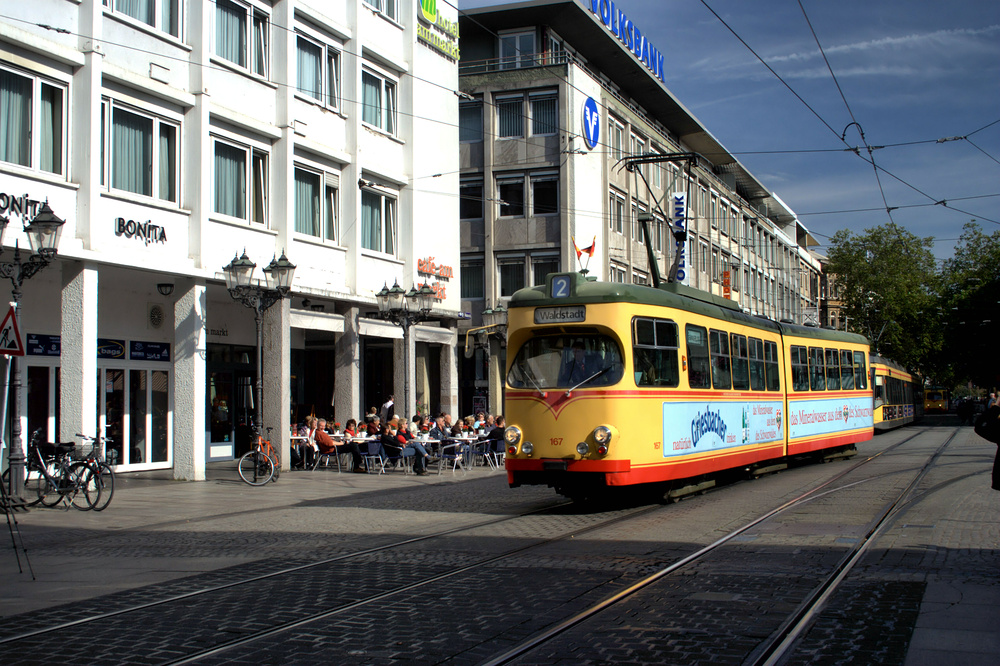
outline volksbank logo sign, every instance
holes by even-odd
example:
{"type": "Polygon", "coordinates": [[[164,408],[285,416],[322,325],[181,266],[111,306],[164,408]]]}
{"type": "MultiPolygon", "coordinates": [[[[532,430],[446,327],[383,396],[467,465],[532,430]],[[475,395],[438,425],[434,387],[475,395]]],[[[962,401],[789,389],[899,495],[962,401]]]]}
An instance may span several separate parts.
{"type": "Polygon", "coordinates": [[[598,145],[599,141],[601,123],[599,110],[596,101],[592,98],[587,97],[583,109],[583,126],[585,143],[589,149],[593,149],[598,145]]]}
{"type": "MultiPolygon", "coordinates": [[[[660,80],[663,81],[664,56],[649,41],[641,32],[639,28],[628,19],[624,12],[616,8],[616,3],[612,0],[589,0],[592,13],[599,17],[605,25],[635,56],[642,63],[660,80]]],[[[587,5],[587,0],[582,1],[587,5]]]]}
{"type": "Polygon", "coordinates": [[[436,23],[437,19],[437,4],[436,0],[421,0],[419,2],[422,14],[424,19],[431,24],[436,23]]]}

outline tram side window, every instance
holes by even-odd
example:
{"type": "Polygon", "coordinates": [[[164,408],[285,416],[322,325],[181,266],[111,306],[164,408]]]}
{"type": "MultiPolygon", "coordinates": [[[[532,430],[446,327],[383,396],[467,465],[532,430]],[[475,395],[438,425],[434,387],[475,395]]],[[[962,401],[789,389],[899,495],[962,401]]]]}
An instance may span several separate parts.
{"type": "Polygon", "coordinates": [[[727,390],[731,388],[731,364],[728,335],[724,331],[710,330],[710,347],[712,358],[712,380],[713,388],[721,390],[727,390]]]}
{"type": "Polygon", "coordinates": [[[868,389],[867,380],[866,357],[865,352],[854,352],[855,378],[855,388],[861,390],[868,389]]]}
{"type": "Polygon", "coordinates": [[[781,391],[781,381],[779,368],[778,351],[777,343],[772,341],[764,341],[766,387],[768,391],[781,391]]]}
{"type": "Polygon", "coordinates": [[[827,384],[826,386],[828,390],[840,390],[841,386],[840,375],[839,351],[835,349],[825,349],[826,359],[826,370],[827,384]]]}
{"type": "Polygon", "coordinates": [[[813,391],[820,391],[825,390],[825,369],[823,349],[814,347],[809,347],[809,353],[810,389],[813,391]]]}
{"type": "Polygon", "coordinates": [[[633,325],[633,349],[635,382],[639,386],[654,386],[675,387],[679,386],[678,345],[678,335],[676,323],[670,321],[644,318],[635,318],[633,325]]]}
{"type": "Polygon", "coordinates": [[[884,404],[886,400],[885,382],[886,378],[882,376],[876,375],[874,379],[874,392],[873,396],[874,402],[874,407],[876,408],[884,404]]]}
{"type": "Polygon", "coordinates": [[[803,346],[790,346],[791,358],[792,382],[794,391],[809,391],[809,374],[807,348],[803,346]]]}
{"type": "Polygon", "coordinates": [[[690,388],[710,388],[710,361],[707,330],[703,327],[687,325],[686,330],[687,354],[688,358],[689,384],[690,388]]]}
{"type": "Polygon", "coordinates": [[[841,351],[841,388],[845,390],[852,390],[855,388],[854,383],[854,370],[852,360],[852,353],[849,351],[841,351]]]}
{"type": "Polygon", "coordinates": [[[750,380],[748,362],[749,357],[747,341],[747,337],[743,335],[731,334],[731,340],[732,360],[733,366],[732,371],[733,389],[738,390],[750,390],[750,380]]]}
{"type": "Polygon", "coordinates": [[[754,338],[749,338],[749,371],[750,389],[756,391],[763,391],[765,388],[764,344],[762,340],[754,338]]]}

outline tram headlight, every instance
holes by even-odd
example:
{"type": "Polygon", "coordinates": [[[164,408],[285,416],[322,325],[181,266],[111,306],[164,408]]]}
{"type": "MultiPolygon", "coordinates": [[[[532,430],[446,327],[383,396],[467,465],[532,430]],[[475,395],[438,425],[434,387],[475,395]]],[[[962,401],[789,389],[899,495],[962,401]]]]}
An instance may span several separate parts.
{"type": "Polygon", "coordinates": [[[533,444],[529,441],[525,441],[521,446],[521,451],[526,455],[530,456],[533,452],[533,444]]]}
{"type": "Polygon", "coordinates": [[[596,443],[607,446],[610,442],[612,438],[612,431],[606,426],[601,425],[594,429],[593,433],[593,437],[596,443]]]}
{"type": "Polygon", "coordinates": [[[504,439],[507,444],[515,446],[520,443],[522,436],[521,430],[516,426],[511,425],[504,430],[504,439]]]}
{"type": "Polygon", "coordinates": [[[576,451],[581,457],[586,456],[589,452],[589,445],[585,442],[579,442],[576,447],[576,451]]]}

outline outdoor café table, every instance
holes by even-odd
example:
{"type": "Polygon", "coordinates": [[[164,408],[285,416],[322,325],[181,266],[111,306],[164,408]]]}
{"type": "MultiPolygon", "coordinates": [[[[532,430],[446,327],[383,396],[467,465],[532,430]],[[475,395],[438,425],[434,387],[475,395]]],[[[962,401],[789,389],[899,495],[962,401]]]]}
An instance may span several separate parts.
{"type": "Polygon", "coordinates": [[[459,436],[452,436],[446,441],[457,443],[463,445],[458,450],[462,452],[463,462],[471,467],[474,463],[473,455],[482,451],[478,450],[473,445],[480,441],[478,436],[474,434],[467,434],[459,436]]]}
{"type": "Polygon", "coordinates": [[[290,436],[290,448],[294,449],[298,454],[299,458],[302,462],[303,470],[306,466],[306,462],[305,451],[308,440],[308,436],[296,435],[290,436]]]}
{"type": "Polygon", "coordinates": [[[464,448],[467,444],[457,438],[449,438],[441,443],[439,450],[438,471],[439,476],[442,472],[446,456],[451,455],[455,462],[453,473],[456,468],[461,468],[463,473],[467,472],[467,467],[463,462],[464,452],[464,448]]]}

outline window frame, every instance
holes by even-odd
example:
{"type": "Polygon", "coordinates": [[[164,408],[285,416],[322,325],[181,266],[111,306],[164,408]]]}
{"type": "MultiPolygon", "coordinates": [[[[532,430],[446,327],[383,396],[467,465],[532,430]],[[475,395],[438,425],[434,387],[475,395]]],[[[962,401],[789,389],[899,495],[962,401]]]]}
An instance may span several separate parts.
{"type": "Polygon", "coordinates": [[[395,23],[399,24],[400,20],[399,5],[398,0],[363,0],[364,4],[368,5],[372,11],[395,23]]]}
{"type": "Polygon", "coordinates": [[[215,29],[212,34],[213,45],[212,57],[225,61],[228,65],[239,69],[249,75],[268,80],[270,71],[271,24],[270,6],[251,0],[216,0],[216,7],[214,15],[215,29]],[[240,63],[219,52],[219,25],[220,13],[226,5],[241,10],[244,17],[242,29],[244,42],[244,46],[240,55],[245,59],[245,63],[240,63]],[[260,21],[265,22],[264,45],[258,43],[259,32],[257,28],[260,21]],[[263,51],[263,58],[259,59],[261,47],[263,51]]]}
{"type": "Polygon", "coordinates": [[[480,220],[485,218],[485,184],[482,176],[463,178],[460,181],[459,198],[459,220],[480,220]],[[465,215],[467,206],[478,206],[478,215],[472,216],[465,215]],[[478,196],[471,196],[463,190],[478,188],[478,196]]]}
{"type": "Polygon", "coordinates": [[[522,29],[499,31],[497,45],[498,62],[498,69],[503,70],[517,69],[535,66],[537,53],[536,46],[537,35],[534,29],[522,29]],[[506,48],[504,39],[515,38],[514,53],[509,55],[505,55],[506,48]],[[529,36],[531,43],[531,52],[526,51],[521,43],[521,39],[529,36]]]}
{"type": "Polygon", "coordinates": [[[649,317],[633,317],[632,324],[633,368],[633,378],[636,386],[652,386],[674,388],[680,386],[680,367],[679,360],[680,342],[678,326],[674,320],[649,317]],[[650,323],[651,338],[640,339],[640,324],[650,323]],[[668,368],[668,375],[665,380],[661,378],[659,370],[664,367],[668,368]],[[671,344],[670,333],[671,329],[673,331],[671,344]],[[666,356],[666,363],[662,362],[666,356]]]}
{"type": "Polygon", "coordinates": [[[149,23],[141,18],[135,17],[123,10],[117,9],[115,0],[103,0],[103,6],[108,8],[104,10],[115,15],[126,17],[130,20],[135,21],[171,36],[179,40],[183,39],[182,35],[184,22],[183,18],[184,0],[154,0],[153,11],[153,23],[149,23]],[[165,2],[173,7],[173,18],[176,23],[176,33],[162,27],[164,12],[162,7],[165,2]]]}
{"type": "Polygon", "coordinates": [[[482,255],[473,256],[461,258],[460,298],[463,300],[484,300],[486,295],[485,280],[485,262],[482,255]],[[474,285],[467,281],[474,275],[478,275],[479,279],[478,284],[474,285]],[[478,287],[478,294],[467,293],[474,290],[477,285],[478,287]]]}
{"type": "Polygon", "coordinates": [[[299,28],[295,30],[296,44],[296,78],[294,92],[297,97],[309,103],[318,105],[340,113],[342,109],[342,61],[343,45],[339,43],[330,41],[299,28]],[[315,49],[319,50],[319,90],[314,94],[310,91],[303,89],[301,78],[302,73],[298,63],[301,42],[304,42],[315,49]]]}
{"type": "Polygon", "coordinates": [[[127,196],[136,196],[165,205],[179,206],[181,200],[180,185],[181,139],[182,123],[119,101],[113,97],[102,97],[102,148],[104,152],[102,160],[102,186],[105,191],[121,193],[127,196]],[[146,167],[150,172],[150,194],[117,187],[113,185],[115,178],[115,157],[112,150],[115,140],[115,125],[114,118],[116,110],[150,121],[151,125],[151,163],[146,167]],[[161,131],[163,127],[172,128],[174,133],[172,171],[172,183],[173,199],[159,196],[161,162],[160,147],[161,131]]]}
{"type": "Polygon", "coordinates": [[[236,141],[226,136],[212,132],[210,136],[213,150],[212,211],[213,216],[221,216],[226,219],[232,220],[269,229],[269,187],[270,151],[248,142],[236,141]],[[215,161],[218,156],[217,149],[220,144],[230,149],[242,151],[245,156],[244,164],[245,192],[243,198],[244,216],[234,215],[218,210],[218,175],[215,161]],[[254,212],[257,207],[257,194],[262,195],[260,206],[264,220],[254,220],[254,212]],[[256,173],[257,157],[262,158],[263,174],[256,173]]]}
{"type": "Polygon", "coordinates": [[[477,99],[473,101],[469,100],[462,100],[459,105],[459,139],[460,143],[480,143],[484,141],[485,132],[484,127],[484,104],[482,99],[477,99]],[[463,111],[467,114],[470,110],[477,112],[478,118],[476,136],[471,137],[466,133],[469,132],[463,120],[463,111]]]}
{"type": "Polygon", "coordinates": [[[501,298],[507,298],[513,295],[517,291],[527,286],[527,278],[525,274],[527,261],[527,257],[523,254],[509,254],[496,256],[496,270],[498,291],[501,298]],[[520,281],[515,281],[519,286],[509,284],[505,279],[505,276],[512,277],[518,272],[513,271],[505,272],[503,267],[519,266],[520,281]]]}
{"type": "Polygon", "coordinates": [[[383,134],[394,137],[398,135],[398,102],[399,84],[398,79],[376,69],[366,62],[362,68],[362,124],[383,134]],[[371,106],[364,101],[364,81],[366,76],[376,79],[379,83],[379,99],[378,103],[379,113],[378,123],[373,123],[366,119],[367,108],[371,106]]]}
{"type": "Polygon", "coordinates": [[[293,185],[298,182],[297,178],[300,172],[315,177],[318,181],[318,206],[320,234],[316,234],[299,229],[299,223],[297,193],[293,192],[293,234],[317,242],[329,243],[335,245],[340,243],[340,231],[339,224],[341,215],[339,208],[342,198],[340,184],[340,174],[333,171],[296,161],[293,165],[293,185]],[[333,204],[330,206],[330,197],[333,192],[333,204]]]}
{"type": "Polygon", "coordinates": [[[362,226],[361,241],[361,246],[364,251],[376,252],[393,257],[397,256],[399,235],[398,230],[399,223],[398,214],[398,192],[391,193],[380,187],[374,187],[362,186],[361,190],[362,206],[362,218],[360,222],[362,226]],[[366,196],[371,197],[377,197],[379,201],[379,213],[378,226],[373,236],[364,234],[364,201],[366,196]],[[369,242],[377,237],[377,247],[370,247],[369,242]],[[387,243],[392,243],[392,248],[387,250],[387,243]]]}
{"type": "Polygon", "coordinates": [[[709,349],[709,334],[707,328],[702,326],[687,324],[685,328],[685,345],[688,362],[688,380],[689,388],[696,389],[710,389],[712,385],[712,378],[711,357],[709,349]],[[692,342],[692,333],[697,333],[701,338],[703,342],[692,342]],[[703,381],[692,381],[701,377],[704,377],[703,381]]]}
{"type": "Polygon", "coordinates": [[[27,70],[0,63],[0,69],[10,76],[24,79],[30,88],[30,111],[29,126],[24,134],[26,138],[28,165],[3,159],[7,156],[0,157],[0,162],[10,167],[29,170],[33,172],[64,178],[68,177],[67,163],[69,156],[69,96],[70,92],[68,84],[27,70]],[[52,148],[43,152],[43,142],[45,131],[43,124],[43,102],[46,88],[57,91],[60,97],[58,122],[53,119],[50,129],[55,141],[55,130],[58,123],[58,151],[52,148]],[[52,170],[42,167],[45,153],[49,154],[49,159],[58,158],[58,167],[52,170]]]}

